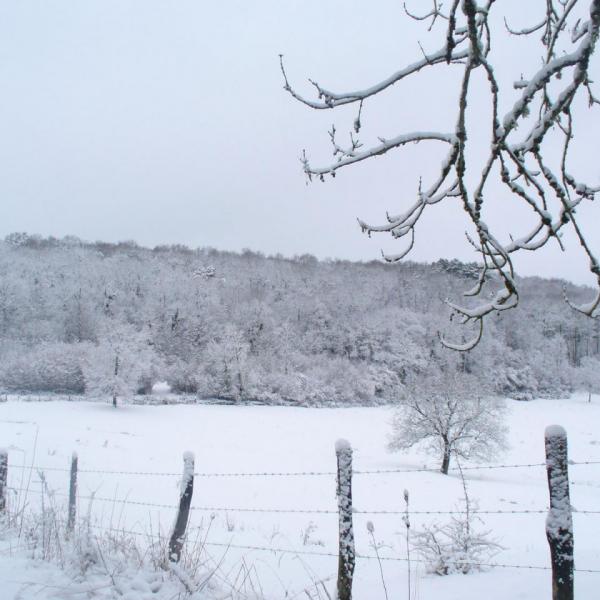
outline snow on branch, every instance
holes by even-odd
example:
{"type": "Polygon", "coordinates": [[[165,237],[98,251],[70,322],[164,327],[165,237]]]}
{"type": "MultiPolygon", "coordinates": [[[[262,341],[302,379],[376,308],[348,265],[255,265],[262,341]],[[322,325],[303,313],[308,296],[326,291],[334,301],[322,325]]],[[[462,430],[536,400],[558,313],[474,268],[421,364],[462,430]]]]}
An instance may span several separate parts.
{"type": "MultiPolygon", "coordinates": [[[[600,0],[546,0],[536,24],[520,27],[508,24],[509,18],[491,20],[490,16],[503,4],[494,1],[454,0],[445,12],[437,0],[425,12],[404,6],[407,18],[426,23],[430,32],[436,23],[445,23],[443,46],[429,55],[420,47],[422,56],[376,84],[351,92],[335,92],[313,81],[317,98],[313,100],[302,95],[290,85],[281,55],[280,65],[284,80],[284,89],[300,102],[314,109],[331,109],[359,101],[359,111],[347,148],[337,143],[335,127],[329,132],[335,161],[328,165],[313,167],[304,151],[301,159],[307,178],[335,176],[338,170],[407,145],[424,141],[449,145],[450,149],[439,165],[438,176],[425,185],[419,177],[417,199],[395,216],[386,215],[386,222],[380,225],[358,221],[362,231],[368,233],[389,233],[395,238],[410,237],[401,253],[382,256],[387,262],[396,262],[409,254],[415,243],[415,231],[427,206],[458,199],[474,231],[467,239],[480,256],[481,275],[476,286],[464,295],[470,298],[468,305],[447,303],[463,324],[476,324],[477,336],[470,342],[453,343],[440,336],[443,344],[456,350],[468,350],[478,343],[483,331],[483,319],[489,314],[512,309],[518,304],[519,296],[512,260],[514,254],[523,251],[534,252],[554,240],[563,251],[562,229],[572,228],[598,284],[599,292],[590,303],[572,308],[589,316],[598,316],[600,304],[600,265],[583,233],[574,211],[583,201],[593,201],[600,185],[578,181],[569,168],[570,149],[574,142],[573,122],[577,117],[575,99],[583,94],[591,109],[600,103],[591,87],[590,64],[600,33],[600,0]],[[363,126],[362,105],[400,81],[408,82],[427,66],[450,64],[462,71],[454,130],[445,133],[409,131],[392,138],[377,137],[379,143],[366,148],[359,136],[363,126]],[[484,222],[482,216],[488,197],[497,196],[497,189],[490,190],[491,184],[499,181],[505,191],[530,209],[534,223],[524,231],[504,242],[493,232],[497,224],[484,222]],[[489,154],[483,157],[484,168],[478,176],[471,165],[473,153],[467,150],[472,129],[482,127],[480,119],[471,121],[466,109],[472,86],[472,72],[483,69],[491,105],[489,154]],[[498,81],[494,63],[502,60],[502,52],[492,52],[492,38],[502,36],[532,36],[541,46],[542,64],[532,73],[514,73],[505,81],[498,81]],[[560,150],[560,160],[546,158],[548,147],[560,150]],[[501,117],[498,107],[508,102],[513,107],[501,117]],[[491,285],[491,300],[477,303],[477,298],[487,297],[491,285]]],[[[445,90],[436,90],[442,98],[445,90]]],[[[537,60],[534,49],[530,57],[537,60]]]]}
{"type": "MultiPolygon", "coordinates": [[[[402,80],[418,72],[427,67],[446,62],[446,46],[431,54],[425,56],[421,59],[394,73],[379,83],[362,90],[340,93],[328,90],[310,79],[310,83],[317,89],[318,101],[311,100],[298,93],[289,83],[283,61],[283,55],[280,55],[280,66],[284,79],[284,89],[288,92],[297,100],[314,109],[331,109],[343,105],[362,101],[379,93],[402,80]]],[[[468,58],[469,50],[465,49],[452,54],[450,62],[457,62],[468,58]]]]}
{"type": "Polygon", "coordinates": [[[455,135],[436,132],[411,132],[413,133],[404,134],[388,139],[381,137],[379,138],[380,144],[362,152],[354,152],[354,150],[341,150],[339,146],[335,146],[335,152],[342,155],[337,162],[325,167],[312,168],[308,160],[305,155],[302,160],[305,172],[309,177],[316,176],[320,177],[329,174],[333,174],[340,168],[386,153],[390,150],[411,143],[416,143],[424,141],[436,141],[445,142],[454,146],[458,141],[455,135]]]}

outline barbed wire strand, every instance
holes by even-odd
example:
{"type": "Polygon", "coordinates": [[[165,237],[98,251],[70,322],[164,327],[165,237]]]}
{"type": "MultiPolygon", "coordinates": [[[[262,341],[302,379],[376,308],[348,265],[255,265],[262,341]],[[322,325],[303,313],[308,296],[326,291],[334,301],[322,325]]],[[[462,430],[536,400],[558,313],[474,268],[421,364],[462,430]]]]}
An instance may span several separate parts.
{"type": "MultiPolygon", "coordinates": [[[[194,477],[211,478],[276,477],[307,477],[336,476],[336,471],[299,471],[295,472],[195,472],[194,477]]],[[[181,472],[127,471],[123,470],[93,469],[78,469],[78,473],[138,476],[181,477],[181,472]]],[[[369,475],[396,474],[405,474],[427,472],[436,473],[440,471],[439,467],[423,467],[421,468],[381,469],[371,470],[354,470],[353,474],[358,476],[369,475]]],[[[507,464],[493,465],[477,465],[462,467],[462,471],[545,467],[546,463],[538,463],[507,464]]],[[[10,463],[9,468],[29,470],[34,469],[44,471],[71,472],[69,468],[38,465],[22,465],[10,463]]],[[[599,465],[600,461],[569,461],[569,466],[592,465],[599,465]]],[[[458,468],[450,468],[449,471],[458,471],[458,468]]]]}
{"type": "MultiPolygon", "coordinates": [[[[277,514],[328,514],[337,515],[338,511],[334,509],[272,508],[258,507],[254,508],[244,507],[196,506],[192,505],[189,510],[201,512],[211,512],[216,513],[229,512],[277,514]]],[[[502,515],[516,515],[547,514],[549,509],[529,509],[465,510],[411,510],[410,515],[461,515],[465,514],[502,515]]],[[[93,495],[89,496],[78,495],[78,500],[86,500],[156,508],[177,510],[179,506],[175,504],[167,504],[142,501],[125,498],[111,498],[93,495]]],[[[365,510],[355,509],[352,514],[359,515],[405,515],[405,511],[399,510],[365,510]]],[[[12,492],[26,492],[68,498],[69,494],[51,490],[50,494],[46,491],[32,489],[8,487],[12,492]]],[[[590,515],[600,514],[600,510],[585,510],[572,509],[573,514],[590,515]]]]}

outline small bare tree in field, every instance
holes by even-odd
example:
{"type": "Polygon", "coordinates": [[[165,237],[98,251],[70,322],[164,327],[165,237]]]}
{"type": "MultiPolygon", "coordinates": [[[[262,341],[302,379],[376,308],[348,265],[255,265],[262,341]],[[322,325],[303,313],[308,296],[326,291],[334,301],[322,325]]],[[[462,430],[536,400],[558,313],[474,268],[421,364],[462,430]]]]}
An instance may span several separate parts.
{"type": "Polygon", "coordinates": [[[480,383],[474,378],[465,374],[446,373],[424,377],[418,387],[409,385],[404,394],[393,420],[388,447],[390,451],[405,450],[421,443],[426,450],[438,456],[441,461],[440,471],[447,475],[452,455],[465,459],[488,459],[506,446],[506,429],[503,423],[504,404],[499,401],[482,395],[480,383]]]}
{"type": "Polygon", "coordinates": [[[434,523],[426,525],[421,529],[413,532],[412,541],[413,548],[424,560],[429,571],[441,575],[447,575],[453,573],[467,574],[473,571],[481,570],[494,554],[503,549],[491,536],[491,531],[481,529],[482,520],[477,516],[478,502],[470,497],[464,475],[459,464],[459,470],[464,494],[456,514],[451,515],[450,520],[444,524],[434,523]]]}
{"type": "MultiPolygon", "coordinates": [[[[428,13],[415,16],[404,7],[408,16],[429,25],[429,31],[440,27],[440,46],[435,52],[422,51],[418,59],[368,88],[339,93],[312,81],[317,99],[306,98],[291,85],[281,59],[284,87],[294,98],[313,109],[328,110],[351,104],[357,105],[357,114],[348,144],[339,141],[334,126],[329,134],[333,147],[334,163],[315,167],[304,152],[301,160],[308,178],[334,176],[341,169],[413,143],[442,144],[448,149],[433,181],[419,181],[415,200],[399,213],[390,215],[381,226],[358,221],[364,233],[385,232],[408,241],[406,248],[397,255],[384,257],[392,263],[409,254],[415,242],[415,229],[425,211],[436,204],[459,202],[475,232],[467,238],[480,256],[482,264],[477,284],[464,294],[475,299],[464,304],[448,303],[461,322],[475,325],[474,338],[461,344],[442,340],[447,347],[468,351],[480,341],[486,315],[516,307],[520,295],[512,261],[515,254],[538,250],[553,240],[562,248],[561,235],[566,228],[572,228],[598,284],[598,293],[590,303],[572,307],[589,317],[600,315],[600,264],[583,232],[576,210],[585,201],[592,201],[600,188],[586,181],[569,159],[578,114],[588,106],[600,104],[592,89],[590,62],[600,31],[600,0],[548,0],[537,2],[541,18],[530,26],[514,29],[499,13],[509,5],[501,0],[449,0],[446,7],[436,0],[428,13]],[[458,69],[460,78],[455,121],[446,131],[407,131],[390,137],[379,136],[377,143],[367,148],[361,139],[365,103],[397,84],[409,83],[420,71],[438,68],[458,69]],[[514,197],[530,212],[532,221],[505,241],[496,223],[487,220],[485,209],[497,192],[489,188],[499,181],[507,195],[514,197]],[[493,41],[503,36],[530,36],[539,43],[539,61],[531,74],[522,74],[523,64],[516,64],[510,80],[498,76],[503,58],[493,41]],[[473,98],[478,72],[486,78],[490,122],[468,119],[467,104],[473,98]],[[473,151],[472,134],[483,127],[488,131],[489,144],[484,156],[473,151]]],[[[442,103],[455,94],[454,90],[436,89],[442,103]]],[[[524,226],[516,218],[512,226],[524,226]]]]}

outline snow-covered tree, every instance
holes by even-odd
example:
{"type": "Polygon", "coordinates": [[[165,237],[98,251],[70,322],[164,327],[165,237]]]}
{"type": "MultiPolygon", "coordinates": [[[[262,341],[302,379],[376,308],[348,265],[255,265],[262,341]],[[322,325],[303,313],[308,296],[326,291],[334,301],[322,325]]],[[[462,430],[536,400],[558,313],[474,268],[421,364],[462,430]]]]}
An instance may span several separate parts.
{"type": "MultiPolygon", "coordinates": [[[[416,226],[435,204],[460,204],[467,219],[469,242],[479,254],[481,266],[476,281],[466,293],[473,301],[448,304],[463,324],[473,324],[474,334],[469,341],[443,342],[456,350],[469,350],[481,340],[484,317],[516,307],[521,292],[512,261],[515,255],[537,250],[554,241],[563,249],[561,236],[568,228],[578,243],[599,288],[593,300],[571,306],[588,317],[600,314],[600,264],[585,234],[587,224],[578,211],[600,191],[596,172],[586,173],[571,158],[582,111],[600,103],[592,88],[593,56],[600,29],[600,0],[550,0],[535,3],[541,15],[534,23],[515,25],[522,16],[519,2],[510,14],[510,3],[487,0],[455,0],[443,4],[434,0],[431,10],[414,14],[405,8],[407,17],[425,24],[435,39],[436,49],[415,48],[415,58],[380,81],[357,90],[338,92],[311,80],[317,98],[310,97],[291,85],[281,58],[284,89],[302,103],[318,111],[356,105],[356,115],[347,141],[340,141],[335,125],[329,133],[335,160],[329,164],[315,167],[305,152],[302,159],[306,176],[322,180],[358,163],[417,143],[444,148],[437,172],[431,179],[414,179],[415,199],[378,226],[358,220],[364,233],[388,232],[395,238],[406,238],[406,247],[399,254],[384,257],[392,263],[405,257],[414,246],[416,226]],[[405,86],[405,98],[410,92],[410,84],[421,72],[447,68],[448,74],[433,92],[441,103],[453,102],[456,114],[443,130],[394,132],[390,135],[367,130],[370,103],[394,86],[405,86]],[[495,198],[507,205],[516,201],[530,217],[512,219],[509,236],[498,219],[488,217],[488,207],[495,198]],[[525,43],[521,60],[509,64],[500,39],[508,36],[511,44],[525,43]],[[466,108],[478,97],[477,114],[466,108]],[[481,143],[483,131],[488,138],[481,143]]],[[[421,3],[413,2],[416,11],[422,11],[421,3]]]]}
{"type": "Polygon", "coordinates": [[[407,386],[392,422],[392,429],[388,446],[390,451],[404,450],[421,443],[426,450],[438,456],[441,461],[440,471],[447,475],[452,455],[465,459],[489,459],[498,451],[504,448],[506,432],[503,422],[504,405],[498,400],[490,398],[482,390],[481,383],[474,377],[460,373],[446,371],[440,374],[428,375],[416,386],[414,382],[407,386]]]}
{"type": "Polygon", "coordinates": [[[117,329],[113,327],[104,330],[102,341],[95,345],[91,345],[83,363],[83,370],[86,392],[99,397],[106,396],[110,397],[115,408],[119,398],[127,398],[133,396],[137,391],[144,372],[152,367],[153,359],[153,354],[146,340],[131,327],[121,327],[117,329]]]}
{"type": "Polygon", "coordinates": [[[233,399],[238,402],[244,398],[246,390],[247,361],[249,350],[249,346],[240,330],[230,324],[226,324],[218,337],[208,345],[206,355],[207,368],[214,382],[213,393],[220,397],[233,399]]]}

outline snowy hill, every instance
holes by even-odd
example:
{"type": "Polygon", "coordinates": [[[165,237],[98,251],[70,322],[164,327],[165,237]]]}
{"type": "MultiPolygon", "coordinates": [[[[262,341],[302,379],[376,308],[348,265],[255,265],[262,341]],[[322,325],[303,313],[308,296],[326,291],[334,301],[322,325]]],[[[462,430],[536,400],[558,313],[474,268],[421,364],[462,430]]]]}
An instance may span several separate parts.
{"type": "MultiPolygon", "coordinates": [[[[470,333],[451,321],[445,298],[458,299],[471,286],[475,266],[445,260],[429,265],[410,263],[388,265],[378,262],[318,261],[308,254],[294,258],[268,257],[248,251],[239,254],[178,246],[147,249],[132,243],[85,243],[75,238],[56,239],[14,234],[0,244],[0,391],[43,394],[54,393],[130,396],[135,393],[149,393],[155,383],[165,381],[175,392],[240,401],[307,405],[388,403],[394,400],[408,378],[445,369],[468,371],[500,395],[517,398],[555,397],[577,389],[600,391],[600,323],[575,314],[563,301],[562,282],[531,278],[521,281],[522,299],[518,308],[487,320],[483,342],[470,353],[457,354],[442,348],[437,333],[459,341],[470,333]]],[[[586,299],[590,290],[568,286],[573,300],[586,299]]]]}

